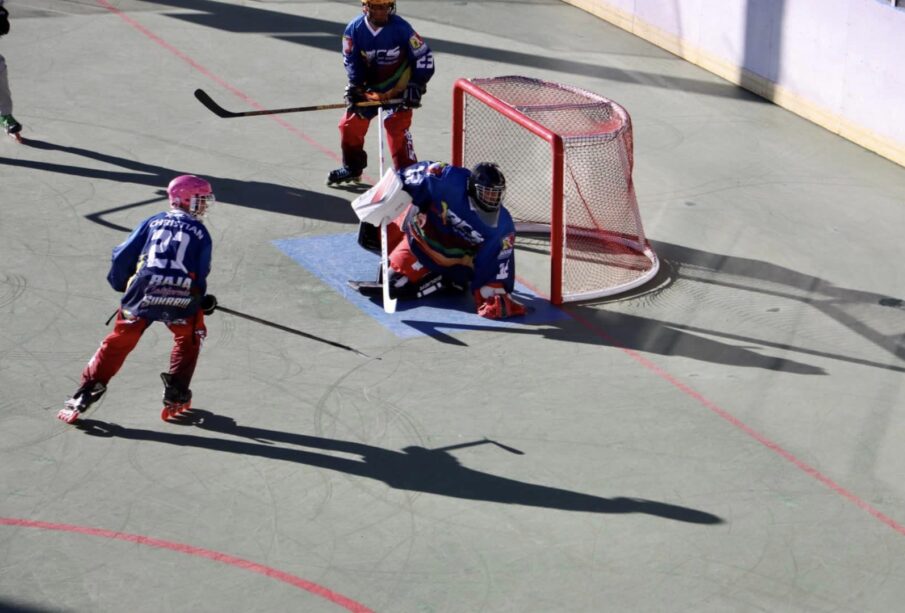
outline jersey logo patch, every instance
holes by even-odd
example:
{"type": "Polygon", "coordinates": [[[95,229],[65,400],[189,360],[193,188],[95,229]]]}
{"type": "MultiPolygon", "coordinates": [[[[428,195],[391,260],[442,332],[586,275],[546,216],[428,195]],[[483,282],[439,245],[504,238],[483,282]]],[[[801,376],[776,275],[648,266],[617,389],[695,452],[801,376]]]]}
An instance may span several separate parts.
{"type": "Polygon", "coordinates": [[[417,51],[424,46],[424,41],[417,33],[413,33],[409,41],[409,43],[413,51],[417,51]]]}
{"type": "Polygon", "coordinates": [[[343,36],[343,55],[350,55],[353,51],[353,39],[349,36],[343,36]]]}

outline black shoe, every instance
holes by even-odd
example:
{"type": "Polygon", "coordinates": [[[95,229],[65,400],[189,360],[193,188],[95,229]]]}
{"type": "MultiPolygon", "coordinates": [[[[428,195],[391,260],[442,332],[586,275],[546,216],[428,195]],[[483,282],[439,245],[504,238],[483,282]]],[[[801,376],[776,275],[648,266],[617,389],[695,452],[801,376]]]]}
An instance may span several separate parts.
{"type": "Polygon", "coordinates": [[[79,388],[72,397],[64,403],[64,408],[58,412],[58,418],[67,423],[72,424],[79,418],[80,414],[87,410],[90,406],[99,400],[106,390],[106,385],[95,381],[79,388]]]}
{"type": "Polygon", "coordinates": [[[171,374],[167,373],[161,373],[161,378],[164,384],[163,400],[165,404],[179,405],[189,403],[193,397],[190,389],[182,389],[176,385],[171,374]]]}
{"type": "Polygon", "coordinates": [[[333,185],[360,181],[362,173],[362,170],[354,170],[346,166],[344,166],[329,172],[327,180],[327,185],[333,185]]]}
{"type": "Polygon", "coordinates": [[[0,126],[5,130],[7,134],[14,135],[22,131],[22,125],[10,114],[5,115],[0,115],[0,126]]]}

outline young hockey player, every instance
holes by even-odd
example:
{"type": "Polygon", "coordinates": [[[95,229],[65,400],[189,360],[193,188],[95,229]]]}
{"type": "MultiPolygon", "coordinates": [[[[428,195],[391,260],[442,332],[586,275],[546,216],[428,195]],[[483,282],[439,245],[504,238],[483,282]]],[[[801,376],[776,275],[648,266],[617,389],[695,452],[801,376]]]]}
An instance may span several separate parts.
{"type": "MultiPolygon", "coordinates": [[[[496,164],[484,162],[474,166],[473,170],[425,160],[397,173],[402,182],[402,189],[412,197],[412,203],[388,228],[390,297],[402,299],[423,297],[439,290],[463,290],[470,286],[479,316],[493,319],[525,315],[526,308],[511,297],[515,279],[515,226],[503,203],[505,192],[505,177],[496,164]]],[[[376,226],[362,222],[359,238],[361,245],[370,250],[380,250],[380,240],[376,226]]],[[[351,282],[361,293],[372,294],[379,290],[381,284],[351,282]]]]}
{"type": "Polygon", "coordinates": [[[367,163],[367,155],[364,149],[365,136],[371,122],[377,115],[379,106],[356,107],[359,102],[401,100],[401,103],[388,103],[384,126],[394,166],[397,170],[413,164],[416,160],[411,134],[412,110],[421,106],[421,98],[434,71],[434,58],[428,46],[407,21],[396,15],[396,0],[362,0],[362,14],[348,24],[343,35],[343,60],[348,79],[345,95],[347,108],[339,123],[343,166],[328,173],[327,185],[333,185],[359,180],[367,163]]]}
{"type": "MultiPolygon", "coordinates": [[[[12,116],[13,104],[8,81],[7,68],[4,56],[0,55],[0,128],[4,129],[6,133],[20,141],[21,140],[20,133],[23,126],[12,116]]],[[[0,36],[7,34],[10,30],[10,26],[8,12],[3,5],[5,0],[0,0],[0,36]]]]}
{"type": "Polygon", "coordinates": [[[210,271],[212,245],[210,236],[201,219],[215,201],[211,186],[206,180],[193,175],[183,175],[173,179],[167,187],[170,209],[145,219],[112,253],[112,263],[107,279],[115,291],[124,292],[113,330],[104,340],[81,374],[81,385],[58,413],[58,418],[67,423],[74,423],[85,410],[103,395],[111,378],[117,373],[148,327],[155,321],[162,321],[174,335],[174,344],[170,357],[169,372],[160,374],[164,384],[162,419],[166,420],[190,408],[192,394],[189,387],[196,365],[202,341],[207,334],[203,315],[212,313],[216,306],[216,298],[207,292],[207,277],[210,271]]]}

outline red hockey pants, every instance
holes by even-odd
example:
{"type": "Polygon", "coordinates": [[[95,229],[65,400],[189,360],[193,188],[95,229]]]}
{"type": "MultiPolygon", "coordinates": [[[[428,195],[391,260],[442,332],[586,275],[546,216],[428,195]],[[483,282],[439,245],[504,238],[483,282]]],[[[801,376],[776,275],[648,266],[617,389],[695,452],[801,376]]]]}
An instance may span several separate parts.
{"type": "Polygon", "coordinates": [[[431,271],[422,265],[411,250],[408,237],[401,228],[408,211],[406,210],[392,222],[387,225],[387,235],[388,257],[390,267],[398,273],[405,275],[413,283],[417,283],[431,271]]]}
{"type": "MultiPolygon", "coordinates": [[[[412,109],[400,109],[391,113],[384,121],[387,143],[393,162],[394,169],[399,170],[417,162],[414,150],[410,128],[412,120],[412,109]]],[[[341,137],[341,148],[344,165],[354,170],[363,170],[367,165],[367,155],[364,149],[365,139],[371,120],[347,111],[342,117],[338,125],[341,137]]]]}
{"type": "MultiPolygon", "coordinates": [[[[125,319],[121,309],[117,314],[114,330],[107,335],[81,375],[81,386],[93,382],[99,382],[106,385],[120,369],[127,357],[137,344],[145,330],[149,327],[152,321],[141,318],[125,319]]],[[[206,334],[203,312],[199,309],[195,316],[180,323],[165,323],[174,336],[174,345],[171,351],[169,373],[173,375],[174,383],[182,389],[188,390],[194,373],[202,342],[206,334]]]]}

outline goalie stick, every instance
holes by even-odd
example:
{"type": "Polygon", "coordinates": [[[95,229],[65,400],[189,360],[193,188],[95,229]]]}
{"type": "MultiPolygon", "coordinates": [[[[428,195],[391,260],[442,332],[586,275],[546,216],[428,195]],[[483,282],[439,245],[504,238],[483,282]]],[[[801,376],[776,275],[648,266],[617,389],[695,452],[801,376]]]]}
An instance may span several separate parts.
{"type": "MultiPolygon", "coordinates": [[[[235,112],[227,110],[218,104],[202,89],[196,89],[193,94],[203,105],[219,117],[224,118],[230,118],[301,112],[346,108],[346,103],[337,103],[276,109],[235,112]]],[[[386,101],[364,101],[356,104],[356,106],[365,107],[377,106],[391,104],[400,104],[404,101],[401,99],[394,99],[386,101]]]]}
{"type": "MultiPolygon", "coordinates": [[[[390,220],[385,217],[381,220],[380,227],[381,254],[382,298],[382,304],[385,313],[392,314],[396,312],[397,304],[397,299],[390,294],[390,285],[387,225],[390,220]]],[[[379,159],[381,177],[384,173],[384,118],[383,113],[384,109],[381,105],[378,109],[379,159]]]]}

